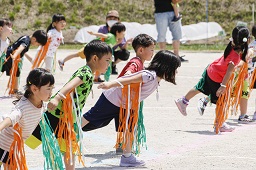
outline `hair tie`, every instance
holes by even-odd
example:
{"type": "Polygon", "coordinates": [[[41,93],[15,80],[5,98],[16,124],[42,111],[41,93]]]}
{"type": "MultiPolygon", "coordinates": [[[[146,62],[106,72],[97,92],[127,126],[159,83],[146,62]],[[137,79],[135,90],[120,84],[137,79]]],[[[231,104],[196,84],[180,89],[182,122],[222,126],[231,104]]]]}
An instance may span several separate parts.
{"type": "Polygon", "coordinates": [[[247,42],[247,38],[245,36],[243,39],[243,42],[247,42]]]}
{"type": "Polygon", "coordinates": [[[28,84],[31,85],[31,82],[29,81],[28,80],[28,84]]]}

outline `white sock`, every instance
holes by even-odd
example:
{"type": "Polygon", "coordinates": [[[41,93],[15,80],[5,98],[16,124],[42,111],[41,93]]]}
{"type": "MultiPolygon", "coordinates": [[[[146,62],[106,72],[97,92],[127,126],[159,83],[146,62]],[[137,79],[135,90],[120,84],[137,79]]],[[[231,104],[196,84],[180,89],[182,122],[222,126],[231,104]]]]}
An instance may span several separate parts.
{"type": "Polygon", "coordinates": [[[131,156],[131,153],[127,153],[123,154],[124,158],[125,156],[126,158],[131,156]]]}

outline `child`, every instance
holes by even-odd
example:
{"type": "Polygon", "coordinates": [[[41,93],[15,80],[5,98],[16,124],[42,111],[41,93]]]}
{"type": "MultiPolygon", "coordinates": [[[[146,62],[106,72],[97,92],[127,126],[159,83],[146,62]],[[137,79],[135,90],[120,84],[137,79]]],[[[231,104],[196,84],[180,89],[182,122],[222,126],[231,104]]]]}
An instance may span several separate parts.
{"type": "MultiPolygon", "coordinates": [[[[256,26],[255,24],[252,28],[252,36],[254,37],[254,41],[253,41],[249,44],[249,48],[253,49],[254,55],[253,53],[254,58],[252,59],[253,63],[254,70],[255,68],[256,62],[255,64],[256,60],[255,61],[256,57],[255,59],[256,55],[256,26]]],[[[255,111],[252,119],[255,121],[256,121],[256,109],[255,111]]],[[[252,83],[254,83],[254,87],[252,88],[256,88],[255,86],[255,82],[252,83]]]]}
{"type": "MultiPolygon", "coordinates": [[[[138,34],[134,39],[132,43],[133,48],[136,54],[136,57],[132,58],[126,65],[123,69],[118,77],[121,77],[125,75],[129,75],[136,72],[140,71],[144,69],[144,63],[145,61],[149,61],[151,60],[154,53],[154,50],[156,42],[153,38],[146,34],[138,34]]],[[[84,129],[84,131],[89,131],[94,129],[94,126],[91,127],[91,126],[90,122],[84,129]]],[[[119,146],[116,150],[116,154],[121,154],[124,152],[123,151],[120,145],[117,146],[119,146]]],[[[116,131],[118,130],[119,123],[119,119],[115,119],[116,131]]],[[[100,127],[103,127],[109,124],[111,122],[109,121],[110,122],[106,122],[100,127]]]]}
{"type": "Polygon", "coordinates": [[[182,0],[172,0],[172,3],[171,3],[174,10],[174,13],[175,15],[172,21],[172,22],[176,22],[180,20],[182,16],[182,15],[179,14],[179,2],[182,0]]]}
{"type": "MultiPolygon", "coordinates": [[[[91,31],[88,31],[89,34],[94,35],[98,37],[103,41],[107,43],[107,44],[111,46],[111,48],[118,46],[123,40],[125,35],[126,27],[122,23],[118,22],[111,27],[110,32],[110,33],[105,34],[99,33],[95,33],[91,31]]],[[[111,66],[110,66],[104,76],[106,81],[108,81],[111,73],[112,73],[111,66]]],[[[114,55],[114,52],[113,53],[114,55]]]]}
{"type": "MultiPolygon", "coordinates": [[[[20,162],[20,169],[26,168],[26,162],[21,162],[25,160],[20,157],[12,159],[15,156],[11,156],[15,146],[15,152],[18,152],[17,148],[21,148],[24,140],[30,136],[40,120],[43,112],[46,107],[46,103],[50,99],[54,83],[54,78],[52,74],[46,70],[41,68],[38,68],[31,71],[28,76],[26,82],[26,90],[23,96],[17,102],[14,108],[10,114],[6,114],[1,117],[0,118],[0,164],[3,163],[7,165],[12,165],[15,161],[20,162]],[[22,133],[18,134],[23,138],[18,138],[18,142],[17,140],[17,136],[14,135],[20,127],[22,133]],[[15,140],[19,145],[11,146],[15,140]]],[[[9,167],[13,170],[14,168],[9,167]]]]}
{"type": "MultiPolygon", "coordinates": [[[[98,70],[104,73],[107,69],[111,60],[112,51],[110,47],[105,43],[99,40],[93,40],[86,45],[84,49],[84,54],[86,57],[87,64],[76,71],[70,79],[53,97],[50,101],[48,105],[48,110],[46,114],[49,119],[51,125],[53,129],[56,133],[62,152],[64,152],[64,158],[66,169],[71,170],[75,170],[74,153],[77,152],[80,156],[79,149],[74,147],[72,152],[70,152],[70,145],[67,144],[67,142],[72,142],[72,146],[76,146],[78,140],[80,140],[76,138],[81,138],[80,130],[79,116],[85,104],[86,100],[92,88],[93,82],[93,75],[96,70],[98,70]],[[65,123],[70,123],[69,125],[72,129],[67,128],[65,123]],[[72,122],[65,122],[66,116],[72,116],[66,119],[72,122]],[[71,101],[70,96],[73,101],[73,110],[72,107],[72,101],[70,106],[69,103],[71,101]],[[65,105],[69,105],[68,109],[72,109],[67,111],[65,105]],[[65,141],[67,145],[66,148],[63,148],[65,141]],[[65,132],[69,130],[70,134],[65,132]],[[71,135],[65,137],[65,134],[71,135]],[[70,114],[71,111],[74,114],[70,114]],[[78,119],[75,118],[78,117],[78,119]],[[64,129],[64,131],[61,130],[64,129]]],[[[40,128],[38,125],[36,129],[32,135],[41,140],[40,135],[40,128]]]]}
{"type": "Polygon", "coordinates": [[[64,38],[62,34],[62,30],[64,29],[66,25],[66,21],[64,15],[60,14],[54,14],[52,18],[52,21],[50,25],[48,26],[47,31],[48,39],[48,43],[45,47],[41,47],[43,51],[39,51],[38,54],[39,55],[35,57],[34,61],[32,61],[32,58],[28,55],[26,55],[29,61],[33,62],[33,67],[32,68],[40,67],[42,61],[44,58],[45,65],[45,69],[50,70],[48,71],[54,72],[54,67],[53,67],[56,62],[56,52],[61,43],[64,43],[64,38]]]}
{"type": "Polygon", "coordinates": [[[8,84],[9,95],[12,94],[18,95],[22,95],[22,94],[18,89],[18,79],[20,75],[23,56],[29,49],[30,45],[30,44],[35,46],[44,45],[45,45],[47,41],[47,37],[46,33],[42,30],[37,30],[30,36],[23,36],[21,37],[15,42],[7,48],[6,56],[5,58],[5,62],[3,65],[1,72],[5,71],[7,76],[10,76],[8,84]]]}
{"type": "MultiPolygon", "coordinates": [[[[174,101],[176,104],[180,112],[185,116],[187,115],[186,108],[189,102],[189,100],[199,93],[203,93],[206,95],[210,95],[211,102],[215,104],[220,96],[225,93],[227,84],[230,77],[235,67],[241,60],[245,61],[246,56],[248,48],[249,31],[246,27],[242,26],[238,26],[233,29],[232,34],[232,38],[229,43],[224,52],[224,55],[220,58],[216,60],[208,66],[206,68],[202,75],[202,77],[195,87],[188,92],[185,96],[174,101]]],[[[220,132],[230,132],[234,130],[234,128],[229,126],[225,123],[223,123],[220,128],[220,132]]]]}
{"type": "MultiPolygon", "coordinates": [[[[156,90],[158,89],[159,83],[162,79],[168,82],[175,84],[175,76],[177,72],[177,69],[180,65],[180,61],[175,54],[169,51],[165,50],[157,53],[146,69],[130,75],[124,76],[119,78],[114,81],[101,83],[97,88],[107,89],[109,90],[104,91],[94,106],[88,112],[83,115],[82,122],[82,129],[86,130],[88,122],[89,123],[94,126],[94,129],[100,128],[103,123],[111,121],[113,118],[117,118],[119,121],[119,114],[120,108],[123,108],[123,104],[120,104],[134,99],[135,103],[142,101],[146,98],[156,90]],[[122,94],[122,89],[125,85],[124,89],[134,83],[136,85],[142,83],[141,88],[141,93],[132,93],[135,95],[131,95],[131,98],[127,100],[123,99],[122,94]]],[[[123,141],[122,144],[125,149],[120,162],[120,166],[126,166],[124,167],[134,166],[140,166],[145,164],[145,162],[137,159],[133,154],[132,156],[130,148],[132,147],[128,141],[123,141]]],[[[131,140],[133,139],[134,127],[127,125],[131,127],[128,133],[126,129],[119,129],[125,134],[129,134],[131,140]]],[[[133,115],[138,116],[138,104],[136,109],[133,107],[129,110],[133,115]]],[[[137,121],[133,116],[130,120],[136,125],[137,121]]],[[[124,122],[120,122],[121,127],[127,123],[124,122]]],[[[124,113],[124,115],[128,116],[128,113],[124,113]]],[[[121,113],[120,116],[124,116],[121,113]]]]}

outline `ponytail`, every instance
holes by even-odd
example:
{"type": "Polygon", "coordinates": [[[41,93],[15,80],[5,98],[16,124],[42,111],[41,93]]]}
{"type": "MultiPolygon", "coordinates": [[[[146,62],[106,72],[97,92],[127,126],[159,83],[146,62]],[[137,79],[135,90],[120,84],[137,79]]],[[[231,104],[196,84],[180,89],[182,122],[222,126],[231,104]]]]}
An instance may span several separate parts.
{"type": "Polygon", "coordinates": [[[232,49],[232,41],[230,41],[226,48],[224,52],[224,58],[225,60],[230,53],[232,49]]]}

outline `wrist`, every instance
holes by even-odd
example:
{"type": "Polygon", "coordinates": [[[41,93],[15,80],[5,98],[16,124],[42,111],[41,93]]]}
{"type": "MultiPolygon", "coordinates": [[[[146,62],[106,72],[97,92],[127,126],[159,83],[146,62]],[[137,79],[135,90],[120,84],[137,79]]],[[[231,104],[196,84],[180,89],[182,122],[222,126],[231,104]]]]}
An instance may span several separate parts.
{"type": "Polygon", "coordinates": [[[225,85],[221,83],[220,86],[226,88],[226,85],[225,85]]]}
{"type": "Polygon", "coordinates": [[[66,99],[66,96],[60,92],[57,93],[60,98],[62,99],[66,99]]]}

